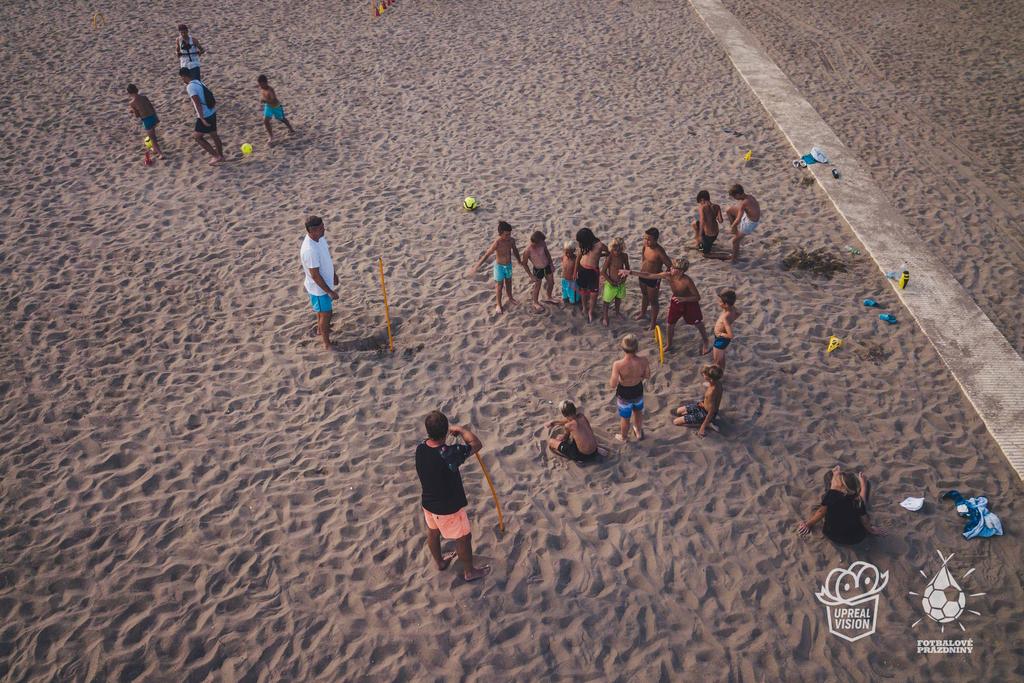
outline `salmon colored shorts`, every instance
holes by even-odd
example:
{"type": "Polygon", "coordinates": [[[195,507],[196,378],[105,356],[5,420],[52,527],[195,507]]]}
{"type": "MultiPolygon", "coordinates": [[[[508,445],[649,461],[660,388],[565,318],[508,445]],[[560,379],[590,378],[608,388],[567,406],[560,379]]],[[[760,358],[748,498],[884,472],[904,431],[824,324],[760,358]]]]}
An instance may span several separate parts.
{"type": "Polygon", "coordinates": [[[470,534],[471,531],[469,519],[464,507],[457,512],[447,515],[441,515],[435,514],[423,509],[424,515],[428,528],[435,530],[439,530],[444,539],[455,540],[470,534]]]}

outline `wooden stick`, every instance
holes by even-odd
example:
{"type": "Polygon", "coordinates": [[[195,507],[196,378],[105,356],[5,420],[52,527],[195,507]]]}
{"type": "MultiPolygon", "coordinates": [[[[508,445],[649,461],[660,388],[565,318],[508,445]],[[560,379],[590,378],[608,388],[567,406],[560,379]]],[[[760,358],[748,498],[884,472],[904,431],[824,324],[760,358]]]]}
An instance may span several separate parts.
{"type": "Polygon", "coordinates": [[[497,512],[499,524],[499,529],[504,532],[503,516],[500,504],[492,481],[488,471],[478,451],[475,455],[482,470],[486,480],[490,488],[495,504],[497,512]]]}
{"type": "Polygon", "coordinates": [[[394,350],[388,301],[387,292],[385,283],[382,257],[379,257],[379,270],[384,302],[385,314],[387,326],[387,331],[389,342],[389,351],[393,353],[394,350]]]}

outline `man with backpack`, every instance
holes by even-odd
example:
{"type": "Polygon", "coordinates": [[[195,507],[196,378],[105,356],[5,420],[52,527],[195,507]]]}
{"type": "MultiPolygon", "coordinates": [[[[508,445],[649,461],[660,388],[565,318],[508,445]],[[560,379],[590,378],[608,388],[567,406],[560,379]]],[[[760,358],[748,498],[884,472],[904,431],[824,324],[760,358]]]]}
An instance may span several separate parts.
{"type": "Polygon", "coordinates": [[[180,67],[189,69],[192,77],[197,80],[201,78],[200,71],[200,60],[199,56],[205,52],[197,40],[189,35],[189,28],[184,24],[178,25],[179,36],[176,42],[176,52],[179,59],[179,63],[180,67]]]}
{"type": "Polygon", "coordinates": [[[193,137],[200,146],[213,157],[210,164],[218,164],[224,160],[222,142],[217,133],[216,112],[216,102],[213,94],[202,81],[192,78],[190,69],[183,67],[179,70],[180,79],[186,84],[186,90],[189,96],[196,115],[193,137]],[[204,137],[208,135],[212,138],[213,146],[204,137]]]}

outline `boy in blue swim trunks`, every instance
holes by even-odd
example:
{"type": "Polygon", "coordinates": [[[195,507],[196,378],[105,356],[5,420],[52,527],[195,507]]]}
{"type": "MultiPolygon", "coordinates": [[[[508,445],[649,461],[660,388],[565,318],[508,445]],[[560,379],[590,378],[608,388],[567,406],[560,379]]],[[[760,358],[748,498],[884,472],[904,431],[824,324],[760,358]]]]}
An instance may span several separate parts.
{"type": "Polygon", "coordinates": [[[713,364],[725,371],[725,352],[732,340],[734,335],[732,324],[741,313],[735,308],[736,296],[734,290],[727,290],[719,293],[719,302],[722,312],[714,325],[714,340],[712,349],[713,357],[713,364]]]}
{"type": "Polygon", "coordinates": [[[160,149],[155,128],[159,121],[154,107],[149,99],[140,93],[137,87],[133,84],[128,84],[127,91],[130,95],[129,108],[132,114],[139,119],[144,130],[145,135],[151,142],[154,153],[157,158],[162,159],[163,155],[160,149]]]}
{"type": "Polygon", "coordinates": [[[284,115],[283,105],[279,101],[273,88],[269,85],[267,76],[260,74],[257,79],[258,85],[260,92],[260,101],[263,106],[264,126],[268,134],[268,146],[272,147],[274,145],[273,134],[271,126],[271,119],[276,119],[283,122],[291,134],[295,132],[290,123],[284,115]]]}
{"type": "Polygon", "coordinates": [[[495,285],[496,308],[495,312],[499,315],[503,313],[502,292],[503,286],[507,293],[509,305],[518,305],[512,294],[513,255],[516,263],[522,265],[528,276],[532,278],[532,274],[524,263],[519,251],[512,236],[512,226],[504,221],[498,221],[498,237],[490,247],[481,257],[478,262],[467,271],[467,277],[471,277],[491,255],[495,255],[495,262],[493,268],[493,274],[495,285]]]}
{"type": "Polygon", "coordinates": [[[562,277],[561,281],[562,291],[562,298],[563,304],[575,305],[580,302],[580,297],[577,286],[576,279],[576,263],[577,259],[576,244],[574,241],[567,241],[564,245],[561,265],[562,269],[562,277]]]}

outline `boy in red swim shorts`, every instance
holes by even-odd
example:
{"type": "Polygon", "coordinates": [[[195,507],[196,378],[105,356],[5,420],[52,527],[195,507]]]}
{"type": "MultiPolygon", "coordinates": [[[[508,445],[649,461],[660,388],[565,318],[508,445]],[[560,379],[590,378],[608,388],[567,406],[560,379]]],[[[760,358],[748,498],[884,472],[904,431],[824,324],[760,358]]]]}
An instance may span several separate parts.
{"type": "MultiPolygon", "coordinates": [[[[693,325],[700,332],[702,340],[700,354],[705,356],[709,351],[709,338],[703,322],[703,316],[700,304],[700,294],[694,282],[686,273],[689,267],[688,259],[681,258],[673,261],[673,265],[668,271],[659,273],[641,273],[642,277],[652,279],[667,279],[672,292],[668,314],[668,331],[665,351],[669,350],[672,345],[675,324],[681,318],[688,324],[693,325]]],[[[629,272],[633,274],[641,275],[640,273],[629,272]]]]}
{"type": "Polygon", "coordinates": [[[446,415],[434,410],[424,419],[428,439],[419,444],[416,451],[416,468],[422,489],[422,508],[427,527],[428,548],[439,570],[445,571],[457,555],[463,567],[464,577],[468,582],[480,579],[490,572],[490,566],[474,566],[473,561],[470,523],[466,510],[467,503],[459,468],[468,458],[482,448],[482,442],[467,427],[450,426],[446,415]],[[441,553],[441,537],[456,541],[456,553],[441,553]],[[448,435],[461,438],[463,443],[447,444],[448,435]]]}

